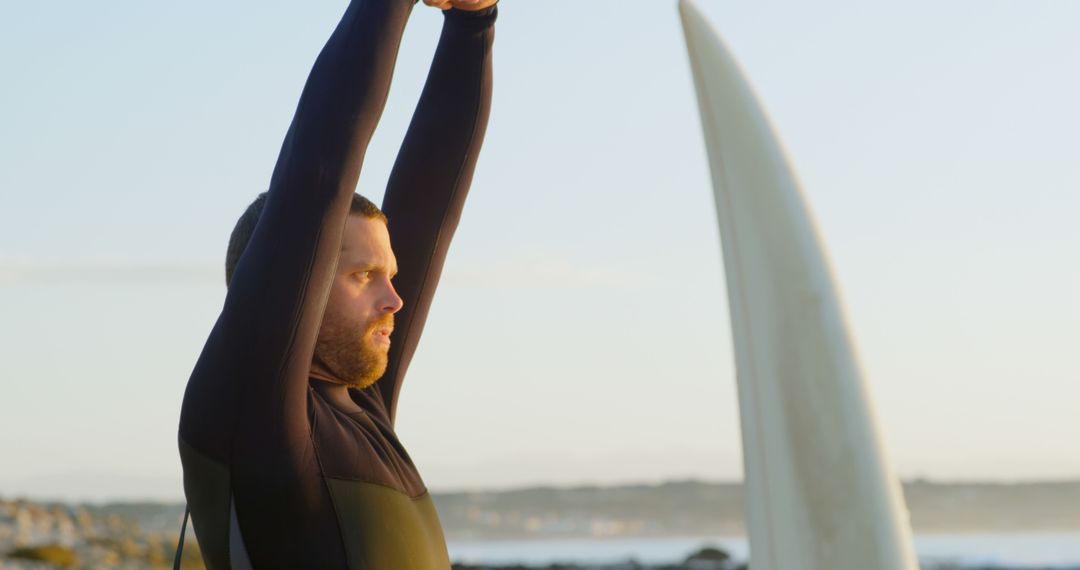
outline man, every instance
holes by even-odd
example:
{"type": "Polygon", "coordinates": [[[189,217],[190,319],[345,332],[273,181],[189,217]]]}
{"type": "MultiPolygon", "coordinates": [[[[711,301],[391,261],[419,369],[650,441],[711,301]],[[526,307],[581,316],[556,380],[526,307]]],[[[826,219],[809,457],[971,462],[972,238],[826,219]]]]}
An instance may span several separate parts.
{"type": "Polygon", "coordinates": [[[209,568],[359,568],[384,570],[446,568],[450,566],[441,527],[426,488],[394,430],[396,404],[402,380],[419,338],[467,192],[488,118],[495,0],[424,0],[446,11],[442,35],[424,90],[389,181],[383,211],[353,193],[365,151],[386,100],[399,42],[415,0],[353,0],[313,67],[275,167],[268,192],[255,201],[238,223],[228,246],[226,302],[189,380],[180,419],[179,440],[186,494],[203,557],[209,568]]]}

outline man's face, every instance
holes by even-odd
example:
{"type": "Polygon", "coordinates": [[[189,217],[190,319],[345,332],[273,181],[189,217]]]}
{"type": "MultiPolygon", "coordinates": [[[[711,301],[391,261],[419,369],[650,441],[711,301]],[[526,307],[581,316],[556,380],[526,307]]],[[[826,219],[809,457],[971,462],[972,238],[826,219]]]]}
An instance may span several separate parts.
{"type": "Polygon", "coordinates": [[[386,368],[394,315],[403,305],[390,280],[397,272],[397,261],[392,251],[386,224],[381,220],[358,215],[350,215],[346,223],[338,269],[331,290],[314,354],[314,365],[322,367],[335,378],[351,386],[363,388],[372,384],[382,376],[386,368]]]}

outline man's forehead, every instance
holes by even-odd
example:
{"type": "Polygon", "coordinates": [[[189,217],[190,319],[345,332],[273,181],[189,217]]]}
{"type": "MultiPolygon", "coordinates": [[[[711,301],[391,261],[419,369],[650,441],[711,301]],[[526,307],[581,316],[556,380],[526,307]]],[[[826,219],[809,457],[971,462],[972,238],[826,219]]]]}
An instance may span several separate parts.
{"type": "Polygon", "coordinates": [[[389,247],[389,235],[386,225],[381,220],[355,215],[350,215],[344,229],[342,244],[342,251],[350,250],[369,249],[383,247],[389,247]]]}
{"type": "Polygon", "coordinates": [[[381,220],[354,216],[350,216],[342,240],[341,257],[351,263],[364,263],[383,266],[396,265],[385,224],[381,220]]]}

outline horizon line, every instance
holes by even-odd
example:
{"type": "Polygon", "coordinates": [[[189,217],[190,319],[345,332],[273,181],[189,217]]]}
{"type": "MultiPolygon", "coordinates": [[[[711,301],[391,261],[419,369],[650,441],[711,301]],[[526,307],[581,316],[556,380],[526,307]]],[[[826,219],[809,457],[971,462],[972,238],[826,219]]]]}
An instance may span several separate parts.
{"type": "MultiPolygon", "coordinates": [[[[676,484],[697,484],[731,486],[742,486],[745,480],[721,479],[715,480],[699,478],[672,478],[656,482],[545,484],[540,483],[501,487],[491,487],[428,489],[432,495],[485,494],[496,494],[522,492],[540,490],[555,490],[570,491],[591,489],[602,490],[636,487],[659,487],[676,484]]],[[[8,494],[0,488],[0,501],[8,502],[25,501],[43,504],[67,504],[85,506],[103,506],[127,504],[183,504],[186,500],[182,497],[169,498],[157,497],[113,497],[105,499],[88,499],[84,497],[68,499],[32,494],[8,494]]],[[[904,486],[924,484],[944,486],[979,485],[1012,486],[1044,485],[1049,484],[1080,484],[1080,474],[1074,476],[1020,479],[983,479],[979,478],[965,479],[936,479],[925,477],[901,478],[900,483],[904,486]]]]}

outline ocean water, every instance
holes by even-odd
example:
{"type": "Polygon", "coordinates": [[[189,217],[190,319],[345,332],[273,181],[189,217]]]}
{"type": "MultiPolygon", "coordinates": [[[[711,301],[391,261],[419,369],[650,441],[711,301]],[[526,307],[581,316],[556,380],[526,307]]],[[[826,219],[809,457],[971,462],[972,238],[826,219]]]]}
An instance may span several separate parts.
{"type": "MultiPolygon", "coordinates": [[[[616,562],[634,558],[643,563],[661,563],[678,562],[704,546],[719,546],[741,561],[749,554],[745,536],[659,538],[565,539],[555,540],[449,541],[448,546],[452,560],[469,563],[545,565],[558,562],[594,563],[598,564],[616,562]]],[[[918,535],[915,539],[916,549],[921,561],[928,564],[951,562],[966,564],[995,564],[1005,566],[1080,566],[1080,532],[1065,533],[1023,533],[918,535]]]]}

